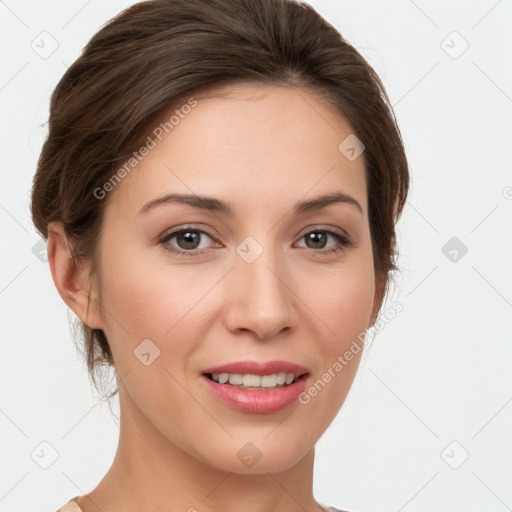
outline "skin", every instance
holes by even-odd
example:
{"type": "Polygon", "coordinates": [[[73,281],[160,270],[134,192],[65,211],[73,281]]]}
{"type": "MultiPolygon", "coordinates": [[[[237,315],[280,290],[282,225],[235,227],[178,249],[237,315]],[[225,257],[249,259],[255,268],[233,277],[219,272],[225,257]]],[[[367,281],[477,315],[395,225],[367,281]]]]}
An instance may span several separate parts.
{"type": "Polygon", "coordinates": [[[109,194],[97,253],[101,280],[95,287],[85,261],[80,270],[71,263],[61,223],[52,223],[47,250],[53,278],[61,297],[86,324],[105,331],[115,359],[121,414],[119,446],[110,470],[94,490],[77,500],[84,512],[114,512],[187,510],[260,512],[322,510],[313,495],[314,446],[339,411],[352,385],[362,350],[306,406],[297,402],[274,414],[250,414],[229,408],[210,394],[198,377],[205,367],[241,360],[286,360],[307,366],[313,384],[350,346],[353,340],[375,321],[385,285],[375,280],[368,216],[367,192],[363,156],[350,162],[337,147],[354,130],[325,100],[303,89],[264,87],[246,84],[223,89],[222,94],[196,97],[198,104],[109,194]],[[233,205],[234,217],[178,204],[165,204],[139,215],[145,203],[171,192],[212,196],[233,205]],[[322,209],[298,215],[290,213],[296,202],[335,191],[345,192],[358,202],[362,211],[347,203],[334,203],[322,209]],[[238,255],[235,248],[249,235],[259,243],[264,252],[251,264],[238,255]],[[195,249],[177,236],[162,244],[163,236],[189,225],[204,231],[195,249]],[[150,339],[160,350],[160,356],[146,367],[133,352],[144,339],[150,339]],[[237,452],[249,441],[261,452],[261,459],[249,469],[237,458],[237,452]],[[327,254],[340,243],[322,229],[347,233],[352,245],[327,254]],[[307,245],[306,233],[324,233],[326,240],[307,245]],[[183,257],[166,250],[165,246],[194,253],[183,257]]]}

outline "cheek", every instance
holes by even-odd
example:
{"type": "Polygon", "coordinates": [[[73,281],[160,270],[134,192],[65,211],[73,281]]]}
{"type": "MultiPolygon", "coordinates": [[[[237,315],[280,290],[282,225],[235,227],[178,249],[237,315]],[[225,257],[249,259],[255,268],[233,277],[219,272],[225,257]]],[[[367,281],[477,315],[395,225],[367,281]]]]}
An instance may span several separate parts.
{"type": "Polygon", "coordinates": [[[322,366],[317,373],[326,376],[324,380],[329,382],[330,392],[324,394],[325,400],[330,394],[331,405],[336,404],[340,406],[351,385],[357,369],[363,350],[365,332],[369,326],[374,301],[375,287],[372,257],[367,254],[360,253],[352,262],[335,275],[324,281],[324,286],[316,286],[315,291],[310,300],[313,310],[320,322],[328,327],[321,330],[327,334],[318,338],[316,345],[321,356],[322,366]],[[329,371],[331,376],[324,374],[329,371]]]}
{"type": "Polygon", "coordinates": [[[122,237],[116,238],[115,232],[109,235],[105,234],[101,248],[102,302],[106,335],[112,347],[113,352],[117,352],[117,361],[124,353],[129,354],[145,339],[155,339],[161,336],[163,331],[170,328],[170,325],[163,326],[162,310],[166,307],[173,307],[168,303],[174,295],[169,292],[169,283],[162,283],[151,266],[143,259],[140,248],[135,247],[123,242],[122,237]]]}
{"type": "MultiPolygon", "coordinates": [[[[156,264],[146,255],[150,251],[154,251],[154,248],[149,249],[140,242],[125,240],[126,236],[118,236],[113,231],[109,235],[105,234],[101,248],[102,300],[106,315],[105,321],[110,329],[143,337],[160,336],[170,329],[174,318],[185,313],[188,297],[183,295],[183,287],[186,276],[156,264]],[[172,311],[172,318],[168,315],[172,311]]],[[[189,294],[194,295],[193,289],[189,294]]],[[[130,231],[125,227],[126,233],[130,231]]]]}
{"type": "MultiPolygon", "coordinates": [[[[208,290],[208,283],[196,281],[180,269],[163,268],[150,265],[133,250],[129,257],[118,260],[105,255],[102,271],[102,294],[106,334],[112,350],[118,375],[123,377],[123,386],[137,407],[129,409],[136,413],[139,409],[147,418],[170,418],[181,414],[185,415],[191,401],[176,382],[183,382],[183,374],[188,363],[188,356],[194,346],[194,306],[208,290]]],[[[173,427],[167,426],[177,437],[180,433],[173,427]]],[[[117,254],[111,252],[105,247],[105,254],[117,254]]]]}
{"type": "Polygon", "coordinates": [[[312,308],[319,317],[330,329],[331,334],[338,342],[358,334],[362,330],[366,329],[370,320],[375,292],[375,284],[372,260],[364,255],[354,258],[353,262],[344,266],[337,273],[325,275],[320,287],[318,280],[312,276],[308,288],[314,291],[309,295],[312,308]]]}

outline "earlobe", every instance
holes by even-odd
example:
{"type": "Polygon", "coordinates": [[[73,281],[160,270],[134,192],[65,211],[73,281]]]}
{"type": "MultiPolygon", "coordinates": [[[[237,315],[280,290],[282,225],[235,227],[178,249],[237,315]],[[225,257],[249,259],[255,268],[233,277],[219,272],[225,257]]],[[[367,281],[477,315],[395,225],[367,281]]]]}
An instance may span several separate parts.
{"type": "Polygon", "coordinates": [[[91,328],[102,329],[103,324],[100,305],[93,295],[89,281],[88,266],[83,268],[76,259],[72,259],[71,246],[67,239],[63,224],[59,222],[51,222],[48,227],[48,237],[47,252],[52,278],[59,294],[65,302],[82,321],[91,328]]]}

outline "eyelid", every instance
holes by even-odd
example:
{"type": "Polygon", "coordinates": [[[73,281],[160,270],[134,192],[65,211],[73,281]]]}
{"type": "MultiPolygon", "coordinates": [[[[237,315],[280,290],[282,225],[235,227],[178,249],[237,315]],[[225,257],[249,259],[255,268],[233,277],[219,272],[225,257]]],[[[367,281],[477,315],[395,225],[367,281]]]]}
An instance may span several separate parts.
{"type": "MultiPolygon", "coordinates": [[[[192,224],[188,225],[185,225],[181,227],[177,227],[166,230],[163,234],[158,237],[161,244],[167,241],[181,233],[188,231],[196,231],[202,234],[206,235],[210,238],[215,242],[218,243],[217,236],[204,229],[192,224]]],[[[185,251],[188,252],[193,252],[191,251],[185,251]]]]}
{"type": "Polygon", "coordinates": [[[336,227],[319,224],[314,224],[309,226],[300,231],[301,237],[308,233],[316,230],[319,231],[333,232],[350,240],[350,235],[344,230],[340,228],[336,227]]]}
{"type": "Polygon", "coordinates": [[[186,231],[196,231],[206,235],[216,242],[219,242],[220,235],[217,235],[215,231],[211,232],[200,225],[192,223],[190,224],[185,224],[172,227],[167,229],[160,235],[156,238],[161,242],[169,239],[176,235],[186,231]]]}

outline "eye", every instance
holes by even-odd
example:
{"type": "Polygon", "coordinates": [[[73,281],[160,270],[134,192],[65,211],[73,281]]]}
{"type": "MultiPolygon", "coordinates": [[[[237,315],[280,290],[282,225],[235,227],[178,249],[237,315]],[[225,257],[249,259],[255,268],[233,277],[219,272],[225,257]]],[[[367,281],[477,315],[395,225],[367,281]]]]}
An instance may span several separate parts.
{"type": "Polygon", "coordinates": [[[311,249],[315,252],[319,252],[323,254],[337,252],[341,252],[346,248],[352,246],[351,242],[347,236],[332,230],[326,229],[316,229],[303,235],[300,240],[305,239],[306,243],[306,248],[311,249]],[[329,238],[334,239],[336,243],[331,247],[325,249],[327,242],[329,238]]]}
{"type": "Polygon", "coordinates": [[[165,249],[176,254],[190,256],[194,256],[202,253],[208,250],[209,245],[203,242],[205,238],[214,239],[206,232],[196,228],[184,228],[168,234],[161,241],[165,249]],[[170,242],[175,238],[175,243],[178,247],[170,242]]]}
{"type": "MultiPolygon", "coordinates": [[[[212,244],[208,244],[207,239],[214,240],[213,236],[203,230],[192,227],[186,227],[167,234],[160,242],[166,250],[178,255],[189,256],[196,256],[208,251],[212,244]]],[[[310,249],[314,253],[318,253],[322,255],[341,252],[346,248],[352,246],[352,243],[346,235],[327,229],[315,229],[303,235],[300,239],[306,241],[306,249],[310,249]],[[335,241],[332,247],[326,246],[329,238],[335,241]]],[[[224,247],[215,241],[216,247],[224,247]]]]}

